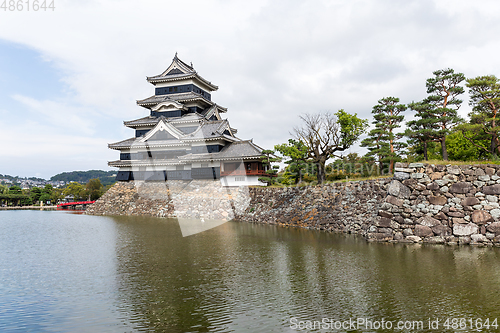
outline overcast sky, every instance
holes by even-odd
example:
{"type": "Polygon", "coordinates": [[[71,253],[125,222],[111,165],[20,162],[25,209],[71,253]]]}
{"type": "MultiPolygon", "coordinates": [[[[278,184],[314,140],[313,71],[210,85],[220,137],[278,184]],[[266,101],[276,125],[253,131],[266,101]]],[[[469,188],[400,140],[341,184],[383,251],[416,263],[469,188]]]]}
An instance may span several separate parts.
{"type": "MultiPolygon", "coordinates": [[[[145,77],[159,74],[170,64],[175,52],[187,63],[192,62],[199,74],[220,87],[212,96],[212,100],[229,109],[226,116],[241,138],[250,139],[266,149],[287,141],[292,127],[300,124],[299,114],[310,112],[345,110],[371,120],[371,109],[381,97],[398,96],[404,104],[426,97],[425,81],[435,70],[450,67],[470,77],[488,74],[500,75],[500,24],[500,3],[493,1],[368,0],[308,1],[277,0],[267,1],[204,0],[200,1],[143,1],[55,0],[55,11],[0,11],[0,174],[48,177],[64,171],[97,169],[110,170],[106,161],[118,159],[119,152],[107,149],[107,143],[119,141],[133,136],[133,130],[123,126],[123,121],[146,116],[148,111],[134,102],[154,94],[154,87],[145,81],[145,77]]],[[[465,116],[470,109],[465,95],[460,113],[465,116]]],[[[363,152],[357,146],[352,151],[363,152]]]]}

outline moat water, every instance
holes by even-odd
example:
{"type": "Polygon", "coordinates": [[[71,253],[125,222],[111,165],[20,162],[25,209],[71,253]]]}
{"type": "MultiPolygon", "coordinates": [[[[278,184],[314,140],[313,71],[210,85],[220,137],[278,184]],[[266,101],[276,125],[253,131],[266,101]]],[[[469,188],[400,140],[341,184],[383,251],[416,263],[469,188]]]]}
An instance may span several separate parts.
{"type": "MultiPolygon", "coordinates": [[[[500,250],[495,248],[488,248],[384,244],[370,244],[360,238],[322,232],[234,222],[229,222],[207,231],[183,238],[177,220],[140,217],[98,217],[52,211],[0,211],[0,332],[280,332],[311,331],[340,332],[349,331],[366,332],[379,331],[368,323],[390,322],[393,328],[384,331],[417,332],[478,331],[478,320],[500,321],[500,250]],[[409,330],[398,330],[394,327],[400,321],[422,322],[424,326],[409,330]],[[446,320],[454,318],[467,325],[463,330],[444,327],[446,320]],[[337,326],[350,320],[359,321],[356,329],[337,326]],[[439,320],[438,329],[429,329],[428,320],[439,320]],[[317,326],[322,320],[332,326],[317,326]]],[[[491,326],[483,332],[500,330],[491,326]]]]}

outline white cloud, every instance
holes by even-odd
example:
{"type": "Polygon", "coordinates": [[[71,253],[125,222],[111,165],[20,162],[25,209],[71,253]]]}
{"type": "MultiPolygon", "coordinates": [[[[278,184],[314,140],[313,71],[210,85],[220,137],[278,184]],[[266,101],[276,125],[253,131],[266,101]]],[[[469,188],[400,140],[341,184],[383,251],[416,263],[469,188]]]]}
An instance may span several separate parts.
{"type": "MultiPolygon", "coordinates": [[[[104,149],[93,138],[103,136],[97,124],[106,122],[108,136],[114,141],[131,136],[132,131],[123,128],[121,121],[144,116],[148,112],[135,105],[135,100],[153,95],[153,90],[144,77],[157,74],[168,66],[175,52],[186,62],[192,61],[202,76],[220,86],[220,90],[213,94],[214,101],[229,108],[227,116],[242,138],[254,138],[256,143],[267,148],[288,139],[291,128],[299,122],[298,115],[307,112],[344,109],[369,119],[372,106],[383,96],[397,96],[404,104],[425,97],[425,80],[437,69],[451,67],[470,76],[485,74],[500,74],[497,39],[499,29],[496,23],[500,5],[492,1],[415,0],[402,2],[394,0],[318,1],[227,1],[223,0],[173,1],[80,1],[58,0],[55,12],[3,12],[0,24],[0,38],[24,45],[37,51],[56,68],[61,71],[66,88],[60,100],[38,100],[20,91],[14,98],[30,109],[46,116],[46,122],[37,124],[64,131],[63,114],[71,124],[80,124],[74,137],[94,142],[91,149],[104,149]]],[[[465,95],[462,115],[467,113],[467,100],[465,95]]],[[[46,135],[34,129],[32,135],[46,135]]],[[[62,139],[72,142],[72,135],[62,139]]],[[[75,149],[91,150],[75,145],[75,149]]],[[[50,149],[47,154],[56,154],[50,149]]]]}
{"type": "Polygon", "coordinates": [[[14,95],[13,99],[24,105],[32,117],[37,117],[42,121],[42,125],[49,125],[58,131],[69,132],[75,134],[84,134],[91,138],[95,133],[96,135],[94,120],[98,116],[92,109],[84,107],[74,106],[71,105],[71,101],[63,101],[59,102],[48,100],[41,101],[27,96],[19,95],[14,95]]]}

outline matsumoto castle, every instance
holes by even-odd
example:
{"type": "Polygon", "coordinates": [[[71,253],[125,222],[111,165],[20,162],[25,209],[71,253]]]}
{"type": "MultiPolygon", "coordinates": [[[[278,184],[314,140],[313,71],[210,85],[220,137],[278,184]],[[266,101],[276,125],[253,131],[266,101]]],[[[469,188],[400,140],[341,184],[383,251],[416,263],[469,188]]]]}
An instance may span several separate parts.
{"type": "Polygon", "coordinates": [[[153,96],[137,101],[138,105],[149,110],[150,114],[143,118],[124,122],[125,126],[135,129],[135,136],[116,143],[108,144],[109,148],[120,151],[120,160],[109,162],[109,166],[118,167],[117,181],[145,180],[150,181],[209,179],[220,179],[222,186],[263,185],[258,178],[267,174],[262,162],[262,148],[256,145],[250,140],[242,140],[235,136],[237,132],[221,114],[227,112],[227,108],[218,105],[212,101],[211,92],[216,91],[218,87],[200,76],[194,69],[192,65],[188,65],[179,59],[176,54],[170,66],[160,75],[147,77],[147,81],[155,86],[155,92],[153,96]]]}

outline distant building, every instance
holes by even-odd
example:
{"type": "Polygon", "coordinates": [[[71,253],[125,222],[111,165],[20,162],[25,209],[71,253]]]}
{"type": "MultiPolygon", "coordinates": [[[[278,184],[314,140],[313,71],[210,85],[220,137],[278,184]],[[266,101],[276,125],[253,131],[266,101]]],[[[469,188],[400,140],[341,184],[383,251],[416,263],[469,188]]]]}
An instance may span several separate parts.
{"type": "Polygon", "coordinates": [[[179,59],[176,54],[170,66],[160,75],[147,77],[147,81],[155,86],[155,95],[136,102],[151,112],[147,117],[124,122],[125,126],[135,130],[135,137],[107,145],[112,149],[120,150],[120,160],[109,162],[109,166],[119,168],[116,179],[120,181],[142,180],[151,181],[205,179],[220,179],[224,186],[253,185],[265,185],[257,179],[266,175],[266,167],[262,163],[262,148],[254,144],[252,140],[242,140],[235,136],[237,132],[221,114],[226,113],[227,109],[213,102],[211,92],[216,91],[218,87],[200,76],[194,69],[192,65],[188,65],[179,59]]]}

